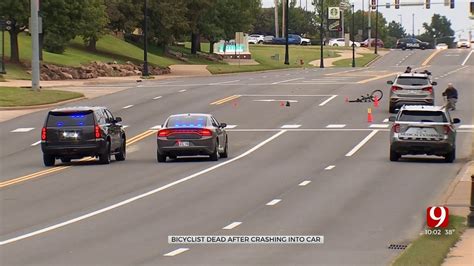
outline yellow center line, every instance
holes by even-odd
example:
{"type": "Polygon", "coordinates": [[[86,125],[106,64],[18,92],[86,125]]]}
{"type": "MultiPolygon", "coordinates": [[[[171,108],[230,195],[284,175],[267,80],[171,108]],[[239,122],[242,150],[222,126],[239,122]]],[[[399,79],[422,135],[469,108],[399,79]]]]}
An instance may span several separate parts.
{"type": "MultiPolygon", "coordinates": [[[[30,174],[23,176],[0,182],[0,188],[8,187],[9,186],[23,182],[43,176],[65,170],[72,167],[73,166],[58,166],[53,168],[40,171],[30,174]]],[[[146,131],[141,133],[133,137],[129,140],[127,140],[127,146],[131,145],[155,133],[157,131],[152,130],[148,130],[146,131]]],[[[79,161],[83,162],[96,160],[95,159],[94,157],[87,157],[80,160],[79,161]]]]}
{"type": "Polygon", "coordinates": [[[426,66],[438,53],[442,51],[443,50],[435,50],[422,64],[422,66],[426,66]]]}
{"type": "MultiPolygon", "coordinates": [[[[386,74],[362,80],[357,82],[359,84],[368,83],[366,82],[374,81],[379,79],[388,77],[399,74],[401,72],[393,72],[386,74]]],[[[422,69],[427,67],[426,64],[425,66],[412,69],[413,71],[416,70],[422,69]]]]}
{"type": "Polygon", "coordinates": [[[242,96],[240,95],[234,95],[227,97],[216,101],[209,104],[212,105],[219,105],[224,103],[238,98],[242,96]]]}

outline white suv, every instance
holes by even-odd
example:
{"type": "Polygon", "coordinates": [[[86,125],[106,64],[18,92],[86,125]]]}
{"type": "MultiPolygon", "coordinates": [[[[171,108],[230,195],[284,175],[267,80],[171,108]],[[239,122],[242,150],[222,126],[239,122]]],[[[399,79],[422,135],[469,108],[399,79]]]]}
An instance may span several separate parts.
{"type": "Polygon", "coordinates": [[[256,34],[253,34],[249,35],[249,43],[256,44],[262,44],[264,41],[264,35],[256,34]]]}
{"type": "Polygon", "coordinates": [[[469,41],[465,39],[460,39],[457,43],[457,48],[471,48],[471,45],[469,41]]]}

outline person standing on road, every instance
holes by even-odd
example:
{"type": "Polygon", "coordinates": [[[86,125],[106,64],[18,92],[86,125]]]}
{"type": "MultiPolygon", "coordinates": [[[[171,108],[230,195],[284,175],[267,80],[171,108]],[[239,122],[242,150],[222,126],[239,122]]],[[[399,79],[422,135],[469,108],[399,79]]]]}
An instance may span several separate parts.
{"type": "Polygon", "coordinates": [[[447,101],[447,106],[448,110],[456,110],[456,105],[458,97],[458,93],[456,89],[454,88],[452,83],[448,83],[448,88],[441,94],[446,97],[447,101]]]}

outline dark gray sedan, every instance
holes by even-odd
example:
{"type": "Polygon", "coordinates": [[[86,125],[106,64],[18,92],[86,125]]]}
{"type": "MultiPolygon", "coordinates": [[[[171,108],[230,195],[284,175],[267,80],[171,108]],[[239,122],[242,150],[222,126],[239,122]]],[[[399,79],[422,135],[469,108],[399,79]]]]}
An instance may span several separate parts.
{"type": "Polygon", "coordinates": [[[202,114],[193,113],[189,114],[179,114],[170,116],[163,125],[157,134],[157,158],[158,162],[166,162],[167,157],[175,159],[179,156],[209,155],[210,160],[217,161],[219,157],[224,158],[228,158],[228,137],[224,127],[228,126],[224,123],[219,123],[211,114],[202,114]]]}

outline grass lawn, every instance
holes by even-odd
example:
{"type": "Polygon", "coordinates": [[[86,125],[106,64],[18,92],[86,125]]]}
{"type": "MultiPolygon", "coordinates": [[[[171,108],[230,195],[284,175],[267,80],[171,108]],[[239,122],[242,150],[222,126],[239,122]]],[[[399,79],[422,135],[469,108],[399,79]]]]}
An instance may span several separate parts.
{"type": "MultiPolygon", "coordinates": [[[[378,55],[376,55],[372,53],[363,53],[361,57],[355,59],[356,63],[356,67],[363,67],[367,65],[370,62],[375,59],[378,55]]],[[[343,59],[333,62],[333,65],[337,67],[348,67],[352,66],[352,58],[348,59],[343,59]]]]}
{"type": "Polygon", "coordinates": [[[84,96],[80,93],[66,91],[52,90],[41,90],[40,92],[36,92],[31,89],[23,88],[0,87],[0,107],[32,106],[44,104],[55,103],[67,100],[78,98],[84,96]]]}
{"type": "Polygon", "coordinates": [[[455,229],[454,234],[437,236],[431,235],[423,235],[419,237],[397,258],[392,266],[413,265],[441,265],[444,259],[447,255],[451,247],[459,240],[460,236],[466,227],[465,223],[466,219],[464,217],[456,216],[450,216],[448,229],[455,229]]]}

